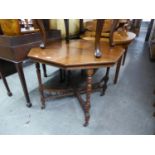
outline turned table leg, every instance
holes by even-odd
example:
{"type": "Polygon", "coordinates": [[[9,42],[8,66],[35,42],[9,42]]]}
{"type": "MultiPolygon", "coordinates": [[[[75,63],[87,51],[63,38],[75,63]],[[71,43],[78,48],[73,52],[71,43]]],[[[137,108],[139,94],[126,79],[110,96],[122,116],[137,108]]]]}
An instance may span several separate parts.
{"type": "Polygon", "coordinates": [[[44,77],[47,77],[47,73],[46,66],[45,64],[42,64],[43,71],[44,75],[44,77]]]}
{"type": "Polygon", "coordinates": [[[9,88],[8,84],[4,75],[0,72],[0,76],[2,79],[7,91],[8,96],[12,96],[12,94],[9,88]]]}
{"type": "Polygon", "coordinates": [[[32,106],[29,96],[26,83],[24,74],[23,69],[22,62],[18,63],[15,64],[20,80],[24,93],[27,103],[26,105],[27,107],[31,107],[32,106]]]}
{"type": "Polygon", "coordinates": [[[40,64],[38,63],[36,63],[36,70],[39,84],[39,90],[41,98],[41,109],[44,109],[45,107],[45,99],[43,90],[43,86],[42,82],[41,77],[40,64]]]}
{"type": "Polygon", "coordinates": [[[120,69],[122,58],[123,57],[121,57],[118,62],[117,65],[115,74],[114,83],[115,85],[117,83],[120,69]]]}
{"type": "Polygon", "coordinates": [[[94,70],[92,69],[88,69],[86,73],[87,73],[87,79],[86,94],[86,102],[84,107],[85,111],[85,121],[84,126],[86,127],[88,125],[90,117],[90,112],[89,114],[90,108],[90,101],[92,89],[92,77],[94,70]]]}

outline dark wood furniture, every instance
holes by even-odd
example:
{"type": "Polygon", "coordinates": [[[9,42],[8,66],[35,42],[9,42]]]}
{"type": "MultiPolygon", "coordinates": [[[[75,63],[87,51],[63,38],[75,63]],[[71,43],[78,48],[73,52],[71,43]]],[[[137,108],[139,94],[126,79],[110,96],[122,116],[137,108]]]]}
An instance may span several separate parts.
{"type": "Polygon", "coordinates": [[[38,46],[40,43],[39,34],[33,33],[34,34],[30,34],[19,36],[12,36],[14,37],[6,36],[4,35],[0,36],[0,59],[3,60],[10,62],[11,63],[9,64],[14,63],[15,66],[19,76],[22,86],[26,100],[27,104],[25,104],[29,107],[31,107],[32,104],[31,103],[28,92],[27,87],[23,70],[23,61],[27,59],[27,54],[31,47],[36,46],[38,46]],[[38,38],[37,40],[33,39],[37,37],[38,38]]]}
{"type": "MultiPolygon", "coordinates": [[[[123,55],[123,61],[122,65],[124,65],[126,57],[129,44],[133,41],[136,36],[136,34],[132,32],[128,32],[126,28],[127,20],[120,20],[116,19],[114,20],[109,20],[108,24],[105,26],[105,30],[103,26],[103,28],[100,41],[105,42],[109,42],[110,47],[111,46],[120,45],[125,49],[124,57],[123,55]],[[122,30],[119,30],[120,29],[122,30]]],[[[80,37],[85,40],[90,40],[94,41],[95,39],[95,34],[94,30],[95,30],[96,21],[94,21],[86,23],[86,27],[88,30],[83,34],[80,37]]],[[[116,69],[114,80],[114,84],[116,84],[118,80],[119,72],[120,68],[120,64],[118,62],[116,69]]]]}
{"type": "MultiPolygon", "coordinates": [[[[24,35],[16,36],[10,36],[0,35],[0,61],[3,60],[4,60],[11,64],[12,66],[12,62],[15,66],[16,70],[18,73],[22,86],[24,94],[26,99],[27,104],[27,107],[31,107],[32,104],[31,103],[28,92],[24,74],[23,69],[23,61],[27,59],[28,59],[27,55],[29,51],[32,47],[37,47],[40,45],[41,41],[41,39],[40,32],[36,32],[36,29],[34,33],[33,34],[31,30],[30,34],[25,31],[24,32],[23,31],[24,35]]],[[[52,30],[48,32],[48,37],[51,39],[60,39],[60,31],[56,30],[52,30]]],[[[1,70],[0,69],[1,75],[1,76],[4,82],[9,94],[10,94],[10,92],[8,86],[8,85],[3,74],[5,74],[5,71],[1,72],[1,70]]],[[[3,67],[5,66],[0,66],[3,67]]]]}
{"type": "Polygon", "coordinates": [[[2,60],[0,60],[0,77],[2,80],[7,91],[8,96],[12,96],[12,92],[11,92],[7,82],[6,78],[8,71],[10,73],[11,71],[11,73],[15,72],[15,67],[12,66],[12,64],[11,66],[9,62],[2,60]]]}
{"type": "MultiPolygon", "coordinates": [[[[66,42],[62,40],[46,43],[45,49],[39,48],[32,48],[28,55],[36,64],[36,69],[38,78],[40,95],[41,101],[41,108],[44,109],[45,107],[45,100],[51,98],[56,97],[60,97],[70,95],[75,95],[78,99],[81,105],[85,115],[85,121],[84,126],[87,126],[90,118],[90,113],[91,91],[99,89],[103,95],[107,87],[108,78],[109,72],[109,68],[114,65],[118,63],[120,64],[123,55],[125,50],[119,46],[114,47],[110,47],[108,43],[100,43],[100,37],[103,24],[103,20],[98,20],[96,31],[96,35],[95,44],[94,42],[81,39],[69,40],[67,36],[66,42]],[[85,69],[87,77],[86,78],[86,87],[79,87],[76,85],[78,81],[75,84],[75,81],[70,82],[70,87],[66,87],[65,89],[56,88],[50,89],[45,87],[42,82],[40,67],[40,63],[46,64],[54,66],[59,67],[65,70],[72,70],[85,69]],[[94,73],[94,69],[102,68],[100,67],[108,67],[106,74],[99,83],[92,84],[92,77],[94,73]],[[82,93],[86,93],[86,100],[82,100],[84,99],[79,95],[82,93]],[[100,58],[96,57],[96,52],[100,52],[100,58]],[[50,94],[50,96],[46,96],[45,93],[47,90],[50,94]]],[[[67,25],[67,21],[64,23],[67,25]]],[[[68,35],[68,31],[67,32],[68,35]]]]}
{"type": "MultiPolygon", "coordinates": [[[[124,65],[128,49],[128,47],[133,40],[135,39],[136,35],[135,33],[131,32],[122,32],[116,31],[115,33],[114,31],[113,38],[113,43],[114,45],[118,45],[122,46],[125,50],[125,52],[123,58],[122,65],[124,65]]],[[[95,38],[90,35],[92,34],[87,33],[86,35],[82,35],[81,38],[85,40],[90,40],[94,41],[95,38]]],[[[114,81],[114,84],[116,84],[118,80],[119,73],[119,69],[120,67],[118,63],[118,67],[117,65],[114,81]]],[[[105,38],[101,38],[100,41],[103,42],[109,42],[109,39],[104,37],[105,38]]]]}

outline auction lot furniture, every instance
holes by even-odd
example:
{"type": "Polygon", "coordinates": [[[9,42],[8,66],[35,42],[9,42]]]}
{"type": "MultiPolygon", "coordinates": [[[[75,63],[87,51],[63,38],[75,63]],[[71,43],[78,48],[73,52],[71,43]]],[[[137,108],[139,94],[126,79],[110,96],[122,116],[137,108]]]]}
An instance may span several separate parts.
{"type": "MultiPolygon", "coordinates": [[[[135,39],[136,35],[135,33],[127,31],[126,27],[127,23],[127,20],[106,20],[106,24],[104,26],[101,34],[101,38],[100,41],[103,42],[108,42],[110,46],[113,46],[120,45],[125,49],[125,53],[124,53],[122,65],[124,65],[127,53],[128,47],[133,40],[135,39]]],[[[85,33],[81,35],[81,38],[85,40],[90,40],[94,41],[95,39],[95,32],[96,20],[91,21],[87,22],[86,23],[86,29],[85,33]]],[[[115,77],[114,80],[114,84],[116,84],[118,80],[118,77],[120,68],[120,64],[118,62],[116,69],[115,77]]]]}
{"type": "MultiPolygon", "coordinates": [[[[50,42],[46,44],[45,48],[32,48],[27,56],[30,58],[36,63],[36,69],[38,78],[40,95],[41,99],[41,108],[44,109],[45,107],[45,100],[54,97],[59,97],[71,95],[75,95],[78,99],[81,105],[85,115],[85,119],[84,126],[87,126],[90,118],[90,108],[91,96],[91,92],[98,89],[104,94],[107,86],[109,71],[107,70],[106,74],[97,84],[92,84],[92,78],[94,73],[94,69],[105,67],[109,68],[119,62],[120,63],[125,50],[119,46],[114,47],[110,47],[108,43],[100,43],[100,37],[101,31],[103,24],[102,20],[99,20],[96,30],[96,34],[95,43],[94,42],[81,39],[70,40],[62,41],[64,40],[50,42]],[[75,81],[70,82],[70,86],[64,89],[57,88],[52,89],[47,88],[43,85],[41,76],[40,67],[40,63],[46,64],[64,69],[65,70],[74,70],[85,69],[87,77],[86,78],[86,86],[84,87],[75,86],[75,81]],[[80,94],[82,93],[86,93],[86,98],[84,101],[80,94]],[[100,53],[100,57],[95,57],[96,52],[100,53]],[[46,92],[50,93],[50,96],[46,96],[46,92]]],[[[69,34],[68,32],[67,30],[67,34],[69,34]]]]}
{"type": "MultiPolygon", "coordinates": [[[[114,31],[113,37],[113,41],[114,45],[118,45],[122,46],[125,50],[125,53],[124,53],[122,65],[124,65],[128,49],[128,47],[133,40],[135,39],[136,35],[136,34],[132,32],[128,32],[122,31],[123,32],[116,31],[115,33],[114,31]]],[[[81,36],[82,39],[86,40],[90,40],[94,41],[95,39],[95,37],[91,35],[91,32],[87,32],[86,34],[81,36]]],[[[120,67],[118,66],[116,69],[115,77],[114,80],[114,84],[116,84],[118,80],[119,71],[120,67]]],[[[101,38],[100,41],[103,42],[109,42],[109,39],[107,38],[101,38]]]]}
{"type": "MultiPolygon", "coordinates": [[[[39,46],[41,42],[41,38],[40,33],[33,29],[34,30],[29,29],[27,30],[23,28],[22,27],[21,33],[22,31],[23,35],[11,36],[4,35],[0,35],[0,60],[4,60],[11,64],[10,65],[10,66],[15,65],[16,70],[18,73],[23,90],[26,99],[27,105],[26,103],[27,107],[31,107],[32,104],[31,103],[28,92],[24,74],[23,69],[23,61],[27,59],[28,59],[27,55],[29,51],[32,47],[37,47],[39,46]]],[[[49,32],[49,36],[52,38],[56,38],[56,37],[60,38],[60,31],[56,30],[52,30],[49,32]]],[[[2,73],[0,69],[1,75],[1,77],[2,77],[7,89],[9,94],[11,93],[7,87],[7,84],[5,79],[4,77],[5,73],[4,69],[2,73]],[[3,72],[4,75],[2,75],[3,72]]],[[[0,67],[5,67],[3,66],[2,66],[0,67]]]]}
{"type": "Polygon", "coordinates": [[[38,46],[40,43],[39,36],[39,32],[38,34],[34,33],[33,34],[29,34],[20,36],[9,36],[1,35],[0,38],[0,59],[5,61],[10,62],[10,66],[14,64],[18,73],[22,86],[26,100],[27,104],[25,104],[29,107],[31,107],[31,103],[28,92],[27,87],[23,70],[23,65],[22,67],[23,61],[27,59],[27,54],[31,47],[38,46]],[[38,38],[39,39],[34,39],[34,38],[38,38]]]}

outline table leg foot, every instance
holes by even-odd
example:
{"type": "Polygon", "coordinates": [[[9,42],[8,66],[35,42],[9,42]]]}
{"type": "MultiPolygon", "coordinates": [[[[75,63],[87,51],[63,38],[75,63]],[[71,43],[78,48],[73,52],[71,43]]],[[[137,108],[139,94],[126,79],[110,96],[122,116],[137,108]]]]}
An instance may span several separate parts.
{"type": "Polygon", "coordinates": [[[105,94],[105,92],[107,88],[106,84],[104,87],[104,89],[103,87],[101,94],[100,92],[100,96],[104,96],[105,94]]]}
{"type": "Polygon", "coordinates": [[[20,80],[23,90],[26,100],[28,104],[28,106],[26,105],[28,107],[31,107],[31,103],[28,92],[25,78],[23,70],[22,62],[20,63],[15,64],[17,70],[20,80]]]}
{"type": "Polygon", "coordinates": [[[45,105],[41,105],[41,108],[42,110],[45,109],[45,105]]]}
{"type": "Polygon", "coordinates": [[[32,107],[32,103],[30,102],[25,105],[29,108],[32,107]]]}
{"type": "Polygon", "coordinates": [[[89,124],[85,122],[83,125],[85,127],[89,126],[87,125],[89,124]]]}
{"type": "Polygon", "coordinates": [[[43,98],[41,98],[41,109],[45,109],[46,105],[45,104],[45,99],[43,98]]]}
{"type": "Polygon", "coordinates": [[[7,92],[8,96],[12,97],[10,96],[14,95],[10,92],[7,92]]]}
{"type": "Polygon", "coordinates": [[[86,127],[89,125],[90,116],[89,112],[87,113],[85,113],[85,124],[84,122],[83,126],[86,127]]]}

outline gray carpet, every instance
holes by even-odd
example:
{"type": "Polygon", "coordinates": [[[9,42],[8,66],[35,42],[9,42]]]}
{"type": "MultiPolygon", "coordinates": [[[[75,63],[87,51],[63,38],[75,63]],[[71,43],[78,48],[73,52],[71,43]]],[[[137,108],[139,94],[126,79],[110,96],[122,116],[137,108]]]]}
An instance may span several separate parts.
{"type": "MultiPolygon", "coordinates": [[[[155,96],[153,95],[153,91],[155,88],[155,64],[149,60],[148,46],[144,43],[144,39],[146,31],[145,27],[142,27],[140,36],[130,45],[125,65],[121,69],[118,84],[114,86],[113,81],[115,71],[115,67],[112,68],[110,72],[110,78],[105,96],[101,97],[97,92],[92,94],[91,101],[91,119],[88,127],[84,127],[82,126],[84,118],[81,108],[76,98],[72,97],[68,97],[60,99],[51,100],[46,103],[46,110],[40,110],[40,101],[38,89],[38,83],[35,70],[35,66],[33,64],[24,68],[24,70],[31,100],[33,105],[30,109],[25,107],[25,100],[18,76],[16,73],[6,78],[13,93],[12,97],[7,96],[5,89],[1,80],[0,81],[0,134],[109,134],[115,134],[119,135],[126,134],[138,135],[139,134],[154,134],[155,130],[155,118],[151,117],[155,109],[151,106],[155,100],[155,96]]],[[[47,78],[43,78],[44,82],[50,79],[57,72],[58,68],[47,66],[49,77],[47,78]]],[[[95,76],[94,79],[95,80],[105,73],[105,69],[100,69],[95,76]]]]}

